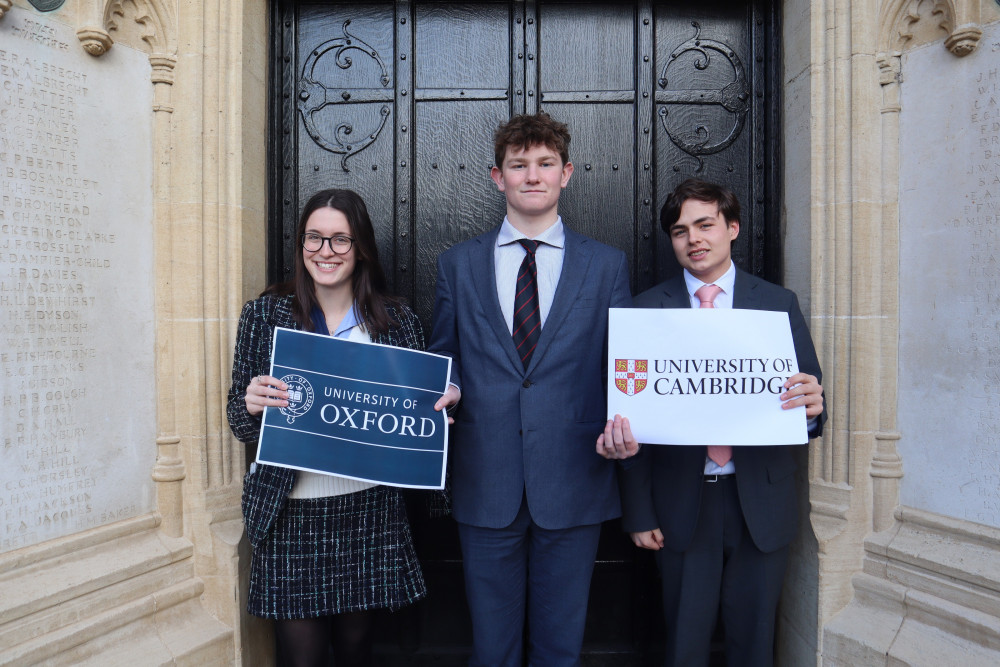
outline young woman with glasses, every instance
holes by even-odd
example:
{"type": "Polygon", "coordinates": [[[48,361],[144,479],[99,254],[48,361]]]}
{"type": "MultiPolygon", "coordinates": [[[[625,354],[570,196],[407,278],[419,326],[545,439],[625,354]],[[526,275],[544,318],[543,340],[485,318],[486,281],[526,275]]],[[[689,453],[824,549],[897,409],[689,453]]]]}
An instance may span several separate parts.
{"type": "MultiPolygon", "coordinates": [[[[244,479],[242,504],[247,536],[253,548],[248,611],[257,616],[274,619],[281,665],[328,665],[328,647],[332,642],[338,667],[371,664],[371,609],[397,609],[426,595],[399,489],[333,476],[254,463],[244,479]]],[[[256,443],[265,406],[287,407],[287,385],[268,374],[274,326],[289,327],[357,341],[370,341],[421,350],[425,347],[423,328],[412,310],[388,293],[371,222],[364,201],[353,191],[332,189],[318,192],[305,205],[295,234],[300,244],[292,282],[273,286],[245,305],[239,323],[227,412],[234,435],[245,443],[256,443]]]]}

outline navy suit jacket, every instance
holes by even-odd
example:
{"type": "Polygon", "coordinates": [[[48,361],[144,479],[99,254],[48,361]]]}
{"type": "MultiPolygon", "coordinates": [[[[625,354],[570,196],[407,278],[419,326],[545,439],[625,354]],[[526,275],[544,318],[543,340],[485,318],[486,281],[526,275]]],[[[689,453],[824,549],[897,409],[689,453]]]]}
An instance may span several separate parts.
{"type": "Polygon", "coordinates": [[[566,229],[563,264],[554,299],[528,369],[524,368],[517,354],[497,296],[494,253],[499,227],[453,247],[439,256],[433,330],[428,350],[452,357],[452,381],[462,389],[462,398],[456,415],[450,457],[453,512],[457,521],[479,527],[502,528],[513,522],[525,495],[533,521],[547,530],[599,523],[621,515],[614,463],[599,457],[594,447],[606,421],[606,340],[609,308],[630,306],[627,264],[622,252],[566,229]]]}
{"type": "MultiPolygon", "coordinates": [[[[705,447],[644,445],[636,457],[622,465],[623,528],[629,532],[641,532],[660,527],[666,547],[676,552],[684,551],[691,543],[697,523],[701,492],[704,486],[705,447]]],[[[754,544],[763,552],[770,552],[789,544],[796,534],[798,513],[794,474],[796,467],[791,446],[750,446],[732,448],[737,487],[744,518],[754,544]]],[[[787,312],[789,317],[799,370],[822,379],[821,370],[812,340],[794,293],[737,269],[733,299],[734,308],[787,312]]],[[[649,308],[691,308],[690,298],[682,274],[642,293],[635,298],[634,306],[649,308]]],[[[820,436],[826,416],[825,408],[810,436],[820,436]]]]}

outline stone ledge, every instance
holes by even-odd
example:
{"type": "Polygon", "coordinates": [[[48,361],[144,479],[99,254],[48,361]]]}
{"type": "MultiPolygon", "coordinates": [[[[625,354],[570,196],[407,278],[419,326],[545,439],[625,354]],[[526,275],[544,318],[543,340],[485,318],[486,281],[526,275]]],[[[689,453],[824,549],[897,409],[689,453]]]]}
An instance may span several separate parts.
{"type": "Polygon", "coordinates": [[[35,560],[32,564],[0,576],[0,587],[4,592],[0,604],[0,637],[8,623],[32,614],[168,565],[191,557],[194,547],[184,538],[166,538],[153,529],[142,533],[125,535],[117,539],[87,547],[74,553],[62,553],[62,548],[55,548],[53,558],[35,560]]]}
{"type": "Polygon", "coordinates": [[[986,526],[910,508],[901,507],[895,512],[897,523],[894,529],[871,535],[865,542],[865,572],[886,578],[908,588],[950,601],[971,609],[1000,617],[1000,538],[1000,530],[986,526]]]}
{"type": "Polygon", "coordinates": [[[232,629],[210,616],[198,601],[206,587],[193,573],[193,547],[187,539],[166,537],[155,527],[159,522],[146,517],[117,526],[100,529],[10,554],[8,559],[21,567],[0,569],[0,661],[4,665],[36,665],[121,664],[231,664],[235,656],[232,629]],[[71,547],[82,546],[76,553],[71,547]]]}
{"type": "MultiPolygon", "coordinates": [[[[143,665],[143,667],[188,665],[192,666],[231,665],[234,661],[232,630],[204,612],[197,599],[201,587],[193,580],[90,619],[86,632],[64,633],[60,636],[43,635],[29,644],[18,647],[20,651],[9,664],[14,665],[45,665],[49,667],[106,667],[143,665]]],[[[8,664],[3,655],[0,660],[8,664]]]]}
{"type": "Polygon", "coordinates": [[[157,567],[126,580],[121,581],[65,601],[49,604],[43,600],[29,601],[39,606],[38,610],[20,617],[14,618],[0,626],[0,646],[15,646],[33,639],[37,634],[57,632],[69,626],[81,627],[90,618],[142,598],[148,597],[186,580],[192,580],[192,570],[188,560],[163,567],[157,567]]]}
{"type": "Polygon", "coordinates": [[[865,542],[864,572],[853,578],[854,596],[846,608],[826,624],[823,632],[822,665],[927,665],[954,664],[959,655],[964,667],[1000,665],[1000,567],[1000,530],[911,508],[898,508],[893,528],[870,536],[865,542]]]}
{"type": "Polygon", "coordinates": [[[905,611],[904,604],[906,589],[888,581],[860,573],[853,578],[854,597],[849,604],[826,625],[823,635],[821,664],[825,667],[860,665],[885,665],[888,651],[899,631],[905,611]],[[838,656],[834,660],[827,656],[838,656]]]}
{"type": "Polygon", "coordinates": [[[51,540],[0,555],[0,579],[4,573],[31,565],[43,560],[52,561],[60,556],[75,554],[83,549],[112,541],[112,540],[150,530],[160,525],[160,516],[155,514],[147,514],[102,526],[64,537],[51,540]]]}

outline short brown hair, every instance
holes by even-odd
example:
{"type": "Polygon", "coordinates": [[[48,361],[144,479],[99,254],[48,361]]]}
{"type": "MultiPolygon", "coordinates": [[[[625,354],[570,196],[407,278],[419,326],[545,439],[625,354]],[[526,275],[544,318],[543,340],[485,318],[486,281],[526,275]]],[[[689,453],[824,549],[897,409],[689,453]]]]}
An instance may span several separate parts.
{"type": "Polygon", "coordinates": [[[678,185],[668,197],[661,210],[660,219],[661,228],[669,235],[671,226],[679,219],[681,208],[687,200],[692,199],[717,205],[728,225],[740,220],[740,204],[734,193],[727,188],[721,185],[690,177],[678,185]]]}
{"type": "Polygon", "coordinates": [[[564,165],[569,162],[568,148],[571,138],[566,124],[554,120],[545,112],[532,115],[517,115],[499,126],[494,136],[495,165],[501,169],[508,147],[520,151],[538,145],[543,145],[558,153],[564,165]]]}

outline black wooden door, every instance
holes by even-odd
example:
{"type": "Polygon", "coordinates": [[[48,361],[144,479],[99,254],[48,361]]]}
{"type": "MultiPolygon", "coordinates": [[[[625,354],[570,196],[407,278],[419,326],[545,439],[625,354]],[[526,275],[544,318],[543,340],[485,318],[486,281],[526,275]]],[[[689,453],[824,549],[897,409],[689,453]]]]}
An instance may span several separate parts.
{"type": "MultiPolygon", "coordinates": [[[[658,212],[665,196],[682,179],[694,175],[729,184],[744,204],[743,227],[734,254],[741,267],[773,279],[781,276],[776,249],[776,155],[775,19],[769,2],[582,2],[507,0],[472,2],[321,2],[277,0],[272,12],[271,197],[270,278],[286,279],[297,249],[292,238],[300,206],[316,189],[350,187],[364,196],[376,226],[381,256],[395,290],[408,298],[427,325],[433,305],[436,257],[442,250],[497,225],[504,215],[504,199],[489,179],[494,128],[511,114],[544,110],[570,126],[575,173],[560,202],[560,212],[569,227],[623,250],[629,258],[633,291],[644,290],[677,270],[668,238],[658,229],[658,212]]],[[[385,664],[463,664],[469,638],[457,540],[451,519],[429,517],[422,493],[409,497],[415,533],[431,596],[413,608],[384,618],[379,650],[385,664]]],[[[637,552],[612,522],[605,528],[594,577],[586,642],[587,664],[643,664],[653,658],[659,637],[655,569],[648,555],[637,552]]]]}

